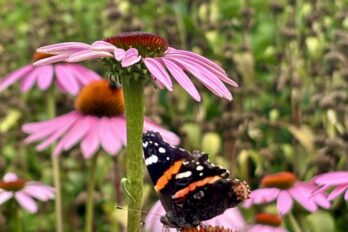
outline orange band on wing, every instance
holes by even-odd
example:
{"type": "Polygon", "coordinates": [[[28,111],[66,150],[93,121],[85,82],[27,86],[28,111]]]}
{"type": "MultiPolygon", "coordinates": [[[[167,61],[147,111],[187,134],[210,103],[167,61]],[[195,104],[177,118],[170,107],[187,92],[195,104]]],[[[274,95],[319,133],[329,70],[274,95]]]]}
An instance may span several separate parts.
{"type": "Polygon", "coordinates": [[[177,174],[181,167],[182,163],[182,161],[180,160],[178,161],[176,161],[173,165],[169,167],[169,169],[165,171],[163,175],[159,178],[154,188],[158,192],[166,186],[171,178],[173,177],[171,176],[177,174]]]}
{"type": "Polygon", "coordinates": [[[203,186],[207,184],[211,184],[222,178],[219,176],[214,176],[212,177],[206,177],[205,179],[191,183],[190,185],[176,192],[174,196],[173,195],[173,199],[184,197],[186,195],[190,192],[195,190],[197,188],[203,186]]]}

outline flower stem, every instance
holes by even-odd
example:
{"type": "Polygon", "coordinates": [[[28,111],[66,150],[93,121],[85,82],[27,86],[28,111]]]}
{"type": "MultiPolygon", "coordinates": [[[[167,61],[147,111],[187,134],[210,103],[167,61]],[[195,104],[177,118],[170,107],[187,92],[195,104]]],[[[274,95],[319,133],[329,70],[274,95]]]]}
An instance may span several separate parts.
{"type": "MultiPolygon", "coordinates": [[[[60,167],[59,158],[52,155],[51,158],[52,165],[53,169],[53,173],[55,192],[55,206],[56,228],[56,232],[62,232],[64,231],[63,226],[62,199],[61,190],[60,171],[60,167]]],[[[56,101],[55,97],[54,90],[52,87],[47,93],[47,113],[49,118],[51,119],[55,117],[56,115],[56,101]]],[[[56,145],[52,145],[54,146],[51,146],[51,153],[53,153],[54,147],[56,145]]]]}
{"type": "Polygon", "coordinates": [[[85,231],[88,232],[92,232],[93,230],[93,217],[94,209],[93,211],[94,205],[94,193],[96,178],[96,172],[97,160],[98,154],[96,154],[92,157],[89,169],[89,175],[87,189],[87,193],[86,212],[86,218],[85,231]]]}
{"type": "Polygon", "coordinates": [[[123,84],[123,89],[125,101],[127,128],[127,176],[129,183],[129,192],[134,199],[129,201],[128,210],[127,232],[135,232],[140,231],[141,219],[141,215],[140,211],[143,189],[143,182],[144,172],[142,152],[142,140],[144,117],[144,80],[140,78],[139,79],[133,78],[130,82],[129,78],[133,77],[125,77],[123,84]]]}
{"type": "Polygon", "coordinates": [[[292,227],[294,232],[302,232],[301,228],[296,219],[292,213],[289,213],[288,215],[289,221],[292,227]]]}

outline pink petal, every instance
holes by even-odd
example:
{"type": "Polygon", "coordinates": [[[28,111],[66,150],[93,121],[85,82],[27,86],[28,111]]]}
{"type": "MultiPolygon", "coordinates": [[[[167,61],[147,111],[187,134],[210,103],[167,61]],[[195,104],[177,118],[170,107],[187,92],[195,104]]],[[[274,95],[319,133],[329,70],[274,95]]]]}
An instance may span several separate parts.
{"type": "Polygon", "coordinates": [[[117,49],[115,46],[107,42],[103,41],[97,41],[92,44],[90,49],[97,51],[103,51],[110,52],[114,52],[115,49],[117,49]]]}
{"type": "Polygon", "coordinates": [[[316,205],[310,197],[311,196],[308,192],[304,191],[304,188],[294,186],[290,189],[288,191],[292,197],[293,198],[306,209],[311,212],[315,212],[317,210],[317,206],[316,205]]]}
{"type": "Polygon", "coordinates": [[[2,91],[14,83],[19,80],[23,77],[25,76],[35,68],[31,65],[27,65],[19,69],[12,72],[3,78],[0,82],[0,91],[2,91]]]}
{"type": "Polygon", "coordinates": [[[331,207],[331,203],[330,202],[327,198],[326,195],[322,194],[317,194],[317,195],[313,197],[313,199],[314,203],[323,208],[328,209],[331,207]]]}
{"type": "Polygon", "coordinates": [[[122,148],[122,144],[121,143],[120,138],[118,138],[117,133],[112,133],[114,132],[111,128],[112,121],[108,118],[104,117],[100,120],[99,125],[99,138],[103,148],[107,152],[112,155],[114,155],[122,148]]]}
{"type": "Polygon", "coordinates": [[[330,201],[336,198],[340,195],[346,190],[348,189],[348,185],[342,185],[338,186],[329,194],[328,199],[330,201]]]}
{"type": "Polygon", "coordinates": [[[55,55],[47,58],[41,59],[33,63],[33,66],[39,66],[51,64],[60,62],[64,61],[68,58],[70,54],[62,54],[58,55],[55,55]]]}
{"type": "Polygon", "coordinates": [[[134,48],[129,48],[125,53],[125,55],[123,59],[122,58],[121,66],[124,67],[128,67],[134,64],[139,62],[141,60],[141,56],[138,55],[138,50],[134,48]]]}
{"type": "Polygon", "coordinates": [[[40,68],[36,68],[26,76],[24,77],[22,82],[21,85],[21,91],[25,92],[31,89],[34,85],[36,81],[38,76],[40,73],[40,68]]]}
{"type": "Polygon", "coordinates": [[[90,45],[85,43],[77,42],[62,42],[64,43],[59,43],[51,45],[44,46],[37,49],[37,52],[53,54],[55,54],[70,53],[82,50],[89,49],[90,47],[90,45]]]}
{"type": "Polygon", "coordinates": [[[114,51],[114,56],[117,61],[122,61],[125,56],[125,52],[126,53],[124,49],[118,48],[115,50],[114,51]]]}
{"type": "Polygon", "coordinates": [[[164,140],[173,145],[177,145],[180,143],[180,139],[177,135],[170,131],[162,128],[158,125],[147,118],[145,118],[144,121],[144,132],[145,132],[149,130],[155,131],[160,133],[164,140]]]}
{"type": "Polygon", "coordinates": [[[336,171],[338,172],[333,172],[320,175],[315,179],[315,183],[319,185],[333,185],[348,184],[348,172],[346,171],[336,171]]]}
{"type": "Polygon", "coordinates": [[[277,197],[280,191],[279,189],[275,188],[262,188],[254,190],[250,194],[250,199],[245,202],[249,202],[243,207],[246,207],[252,204],[259,204],[268,203],[274,201],[277,197]]]}
{"type": "Polygon", "coordinates": [[[81,143],[81,148],[83,155],[85,159],[89,159],[92,155],[94,155],[97,150],[98,150],[100,141],[99,142],[98,129],[99,119],[95,117],[90,117],[90,126],[89,130],[86,134],[81,143]]]}
{"type": "Polygon", "coordinates": [[[147,68],[154,77],[164,85],[167,89],[171,91],[173,90],[172,85],[172,83],[169,75],[162,65],[159,62],[152,58],[146,58],[145,57],[144,62],[147,68]]]}
{"type": "Polygon", "coordinates": [[[15,194],[15,198],[20,205],[25,209],[31,213],[36,213],[38,209],[37,206],[37,205],[33,199],[23,192],[16,192],[15,194]]]}
{"type": "Polygon", "coordinates": [[[74,73],[75,77],[78,79],[82,86],[86,85],[95,80],[100,80],[102,79],[98,74],[91,70],[86,68],[81,65],[77,64],[69,64],[70,70],[70,71],[74,73]]]}
{"type": "Polygon", "coordinates": [[[79,120],[76,120],[69,130],[66,135],[63,136],[63,137],[57,145],[54,151],[53,155],[56,156],[60,154],[62,150],[68,150],[70,149],[84,137],[88,131],[91,125],[90,124],[90,118],[82,115],[79,120]]]}
{"type": "Polygon", "coordinates": [[[167,68],[171,74],[184,89],[197,101],[199,101],[202,99],[201,98],[197,90],[190,79],[189,78],[183,70],[177,65],[173,62],[168,59],[163,58],[160,60],[162,60],[167,68]]]}
{"type": "Polygon", "coordinates": [[[113,55],[109,52],[101,51],[87,50],[84,50],[77,52],[70,55],[69,58],[66,59],[67,62],[77,62],[94,59],[106,57],[113,57],[113,55]]]}
{"type": "Polygon", "coordinates": [[[16,181],[18,178],[16,174],[11,172],[7,173],[6,173],[3,178],[3,181],[8,182],[16,181]]]}
{"type": "MultiPolygon", "coordinates": [[[[145,231],[147,232],[151,232],[162,231],[164,226],[160,221],[160,216],[165,214],[165,212],[160,202],[161,201],[157,201],[151,209],[149,213],[147,215],[145,219],[145,231]]],[[[172,228],[168,228],[168,232],[176,232],[177,230],[172,228]]]]}
{"type": "Polygon", "coordinates": [[[277,207],[279,211],[280,215],[284,215],[288,213],[292,207],[293,201],[288,192],[283,190],[281,191],[280,191],[278,196],[277,203],[277,207]]]}
{"type": "Polygon", "coordinates": [[[127,136],[126,125],[126,121],[124,116],[120,117],[113,117],[111,120],[111,128],[114,134],[115,133],[116,133],[120,139],[123,145],[126,146],[127,142],[127,136]]]}
{"type": "Polygon", "coordinates": [[[32,185],[26,185],[22,191],[28,195],[42,201],[46,201],[54,198],[54,192],[53,188],[49,189],[42,186],[37,185],[30,186],[32,185]]]}
{"type": "Polygon", "coordinates": [[[51,65],[44,65],[46,66],[38,67],[39,70],[40,68],[40,72],[38,75],[38,85],[41,90],[47,90],[50,86],[53,81],[53,66],[51,65]]]}
{"type": "Polygon", "coordinates": [[[0,205],[7,201],[8,200],[13,197],[13,193],[11,192],[4,191],[0,192],[0,205]]]}
{"type": "Polygon", "coordinates": [[[348,200],[348,192],[347,190],[344,196],[344,198],[347,202],[348,200]]]}
{"type": "Polygon", "coordinates": [[[57,65],[55,66],[56,70],[56,73],[57,81],[63,86],[65,90],[67,90],[70,94],[75,95],[78,93],[80,88],[78,82],[72,73],[63,65],[57,65]]]}

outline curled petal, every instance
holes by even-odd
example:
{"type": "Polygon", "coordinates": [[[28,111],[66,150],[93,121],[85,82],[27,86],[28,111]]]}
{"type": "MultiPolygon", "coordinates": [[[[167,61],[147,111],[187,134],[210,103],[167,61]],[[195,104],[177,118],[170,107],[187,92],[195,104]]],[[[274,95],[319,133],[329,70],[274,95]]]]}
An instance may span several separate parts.
{"type": "Polygon", "coordinates": [[[114,52],[115,49],[117,49],[115,46],[107,42],[103,41],[97,41],[92,44],[90,49],[97,51],[103,51],[110,52],[114,52]]]}
{"type": "Polygon", "coordinates": [[[83,50],[78,52],[77,52],[70,55],[66,60],[68,62],[77,62],[94,59],[106,57],[112,57],[113,55],[109,52],[101,51],[87,50],[83,50]]]}
{"type": "Polygon", "coordinates": [[[115,50],[114,51],[114,56],[117,61],[122,61],[125,56],[125,52],[126,53],[124,49],[118,48],[115,50]]]}
{"type": "Polygon", "coordinates": [[[121,66],[124,67],[128,67],[136,63],[137,63],[141,60],[141,56],[138,55],[138,50],[134,48],[131,48],[126,51],[123,60],[122,58],[121,66]]]}

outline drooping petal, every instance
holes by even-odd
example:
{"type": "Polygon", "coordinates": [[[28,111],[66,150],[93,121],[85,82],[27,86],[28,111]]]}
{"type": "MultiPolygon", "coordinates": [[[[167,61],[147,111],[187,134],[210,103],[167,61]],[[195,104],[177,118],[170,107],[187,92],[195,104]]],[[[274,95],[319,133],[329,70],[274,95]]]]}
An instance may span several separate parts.
{"type": "Polygon", "coordinates": [[[342,185],[338,186],[329,194],[328,199],[330,201],[336,198],[340,195],[346,190],[348,189],[348,185],[342,185]]]}
{"type": "Polygon", "coordinates": [[[16,174],[11,172],[7,173],[6,173],[3,178],[3,181],[8,182],[16,181],[18,178],[16,174]]]}
{"type": "Polygon", "coordinates": [[[40,68],[34,68],[28,75],[24,77],[22,82],[21,85],[21,91],[25,92],[31,89],[34,85],[37,80],[38,76],[40,73],[40,68]]]}
{"type": "Polygon", "coordinates": [[[276,188],[262,188],[254,190],[250,193],[250,199],[246,200],[243,205],[243,207],[248,208],[254,204],[259,204],[268,203],[274,201],[277,197],[279,193],[280,190],[276,188]]]}
{"type": "Polygon", "coordinates": [[[88,159],[95,154],[96,151],[98,150],[99,146],[100,143],[98,134],[99,126],[98,119],[94,117],[90,117],[89,119],[90,121],[90,125],[91,125],[88,132],[87,132],[85,136],[82,140],[81,145],[81,149],[83,154],[83,158],[88,159]]]}
{"type": "Polygon", "coordinates": [[[40,68],[40,72],[38,75],[38,85],[41,90],[47,90],[50,86],[53,81],[53,66],[51,65],[44,65],[46,66],[38,67],[39,70],[40,68]]]}
{"type": "Polygon", "coordinates": [[[138,55],[138,50],[134,48],[131,48],[126,51],[123,60],[122,58],[121,66],[124,67],[128,67],[136,63],[137,63],[141,60],[141,56],[138,55]]]}
{"type": "Polygon", "coordinates": [[[164,140],[169,143],[173,145],[178,145],[180,142],[180,138],[174,133],[168,130],[164,129],[149,119],[145,117],[144,122],[144,130],[145,132],[149,130],[155,131],[160,133],[164,140]]]}
{"type": "Polygon", "coordinates": [[[26,185],[22,191],[28,195],[42,201],[46,201],[54,198],[54,192],[53,188],[48,188],[48,186],[32,185],[26,185]]]}
{"type": "Polygon", "coordinates": [[[102,79],[98,74],[91,70],[86,68],[81,65],[77,64],[69,64],[70,70],[71,71],[73,72],[76,77],[82,84],[82,85],[86,85],[95,80],[100,80],[102,79]]]}
{"type": "Polygon", "coordinates": [[[99,138],[102,146],[105,151],[112,155],[115,155],[122,147],[121,141],[119,137],[115,134],[111,128],[111,121],[108,117],[104,117],[100,120],[99,125],[99,138]]]}
{"type": "Polygon", "coordinates": [[[309,197],[311,196],[307,191],[306,193],[305,189],[300,186],[299,187],[295,186],[290,189],[289,190],[290,195],[301,205],[306,209],[311,212],[315,212],[317,209],[317,207],[312,198],[309,197]]]}
{"type": "Polygon", "coordinates": [[[51,64],[59,62],[64,61],[68,58],[70,54],[61,54],[52,56],[42,59],[41,59],[33,63],[33,66],[39,66],[51,64]]]}
{"type": "Polygon", "coordinates": [[[90,47],[90,45],[85,43],[77,42],[62,42],[64,43],[59,43],[51,45],[44,46],[37,49],[37,52],[43,53],[54,54],[70,53],[82,50],[89,49],[90,47]]]}
{"type": "Polygon", "coordinates": [[[126,120],[124,116],[120,117],[113,117],[111,120],[111,128],[113,131],[113,133],[117,133],[123,145],[126,146],[127,142],[127,137],[126,124],[126,120]]]}
{"type": "Polygon", "coordinates": [[[17,81],[24,77],[35,68],[31,65],[27,65],[19,69],[12,72],[3,78],[0,82],[0,91],[2,91],[17,81]]]}
{"type": "Polygon", "coordinates": [[[173,62],[168,59],[163,58],[160,60],[162,60],[167,68],[171,74],[184,89],[197,101],[199,101],[202,99],[201,98],[197,90],[194,85],[190,79],[182,69],[177,65],[173,62]]]}
{"type": "Polygon", "coordinates": [[[284,215],[288,213],[292,207],[293,201],[290,195],[287,191],[281,190],[279,193],[277,201],[277,207],[279,211],[280,215],[284,215]]]}
{"type": "Polygon", "coordinates": [[[169,75],[162,65],[159,62],[152,58],[146,58],[145,57],[144,62],[147,68],[153,76],[163,84],[167,89],[171,91],[173,90],[172,85],[172,83],[169,75]]]}
{"type": "Polygon", "coordinates": [[[87,50],[84,50],[77,52],[70,55],[66,60],[68,62],[78,62],[82,61],[89,60],[106,57],[113,57],[113,55],[109,52],[101,51],[87,50]]]}
{"type": "Polygon", "coordinates": [[[319,194],[318,194],[312,197],[314,202],[314,203],[323,208],[328,209],[331,207],[331,203],[330,202],[327,198],[323,193],[319,194]]]}
{"type": "Polygon", "coordinates": [[[25,209],[31,213],[36,213],[38,209],[37,206],[37,205],[34,200],[25,193],[23,192],[16,192],[15,194],[15,198],[20,205],[25,209]]]}
{"type": "Polygon", "coordinates": [[[92,44],[90,49],[97,51],[103,51],[110,52],[114,52],[115,49],[117,49],[115,46],[107,42],[103,41],[97,41],[92,44]]]}
{"type": "Polygon", "coordinates": [[[13,193],[11,192],[3,191],[1,192],[0,193],[0,205],[2,204],[13,197],[13,193]]]}
{"type": "Polygon", "coordinates": [[[332,172],[320,175],[319,176],[315,178],[315,183],[321,185],[333,185],[348,184],[348,172],[346,171],[338,171],[336,172],[332,172]]]}
{"type": "Polygon", "coordinates": [[[75,95],[78,93],[80,88],[78,82],[72,73],[71,74],[67,68],[63,65],[61,64],[59,64],[55,66],[56,70],[56,74],[57,80],[64,88],[66,90],[70,93],[70,94],[75,95]]]}
{"type": "Polygon", "coordinates": [[[348,190],[347,190],[344,196],[344,198],[347,202],[348,200],[348,190]]]}

